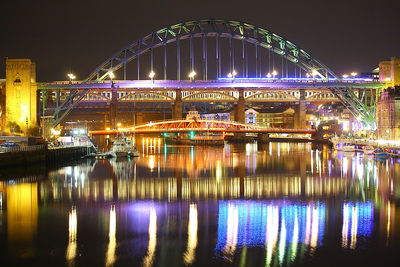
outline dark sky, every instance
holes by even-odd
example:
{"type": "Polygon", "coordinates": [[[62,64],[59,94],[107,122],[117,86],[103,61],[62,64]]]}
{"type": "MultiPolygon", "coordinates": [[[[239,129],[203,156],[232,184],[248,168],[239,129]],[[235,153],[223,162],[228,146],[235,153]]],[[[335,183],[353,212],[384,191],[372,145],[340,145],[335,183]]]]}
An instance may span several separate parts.
{"type": "MultiPolygon", "coordinates": [[[[204,18],[223,18],[243,21],[263,27],[283,36],[302,47],[315,57],[339,74],[355,70],[359,72],[372,70],[379,61],[388,59],[392,56],[400,56],[400,16],[398,0],[377,0],[373,2],[366,0],[339,0],[335,1],[319,0],[193,0],[96,0],[70,0],[66,1],[56,0],[4,0],[1,6],[0,25],[0,58],[32,58],[37,64],[39,82],[65,79],[66,72],[73,71],[80,79],[84,78],[101,63],[130,42],[157,29],[183,21],[204,18]]],[[[0,77],[5,77],[3,62],[0,68],[0,77]]]]}

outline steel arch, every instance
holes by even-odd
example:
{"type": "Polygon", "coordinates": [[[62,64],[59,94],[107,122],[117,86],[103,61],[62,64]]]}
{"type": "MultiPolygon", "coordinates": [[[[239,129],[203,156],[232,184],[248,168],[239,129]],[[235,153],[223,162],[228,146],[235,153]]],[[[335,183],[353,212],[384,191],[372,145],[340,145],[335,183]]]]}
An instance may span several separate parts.
{"type": "Polygon", "coordinates": [[[330,78],[339,78],[336,74],[323,64],[317,60],[311,57],[311,55],[301,48],[288,40],[266,29],[247,23],[236,21],[217,19],[207,19],[203,20],[194,20],[180,23],[161,29],[150,34],[133,42],[112,56],[95,69],[84,81],[103,81],[108,75],[108,73],[113,72],[119,69],[125,64],[150,50],[175,41],[185,39],[192,37],[215,36],[244,40],[250,43],[256,44],[262,48],[269,49],[278,55],[288,60],[297,65],[307,72],[314,72],[316,75],[326,79],[330,78]]]}

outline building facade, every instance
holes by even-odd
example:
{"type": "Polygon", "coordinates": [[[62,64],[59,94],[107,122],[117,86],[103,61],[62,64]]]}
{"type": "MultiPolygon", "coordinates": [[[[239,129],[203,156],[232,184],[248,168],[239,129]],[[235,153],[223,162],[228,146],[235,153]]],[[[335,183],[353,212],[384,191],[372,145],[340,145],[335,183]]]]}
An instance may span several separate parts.
{"type": "Polygon", "coordinates": [[[400,58],[392,57],[390,61],[383,61],[379,63],[379,80],[382,81],[392,81],[394,86],[400,86],[400,58]]]}
{"type": "Polygon", "coordinates": [[[6,126],[9,123],[17,123],[25,133],[29,127],[33,127],[37,125],[37,97],[36,74],[36,64],[29,59],[6,59],[5,106],[6,106],[5,113],[6,126]]]}
{"type": "Polygon", "coordinates": [[[379,139],[396,140],[400,140],[400,87],[396,87],[390,88],[382,92],[379,100],[377,103],[376,113],[377,127],[377,136],[379,139]]]}

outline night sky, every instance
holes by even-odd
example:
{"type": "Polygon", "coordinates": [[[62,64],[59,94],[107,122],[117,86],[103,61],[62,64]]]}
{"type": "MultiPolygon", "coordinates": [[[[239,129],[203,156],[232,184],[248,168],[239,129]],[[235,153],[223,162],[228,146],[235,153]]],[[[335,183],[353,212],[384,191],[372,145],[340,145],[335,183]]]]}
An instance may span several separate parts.
{"type": "MultiPolygon", "coordinates": [[[[66,1],[54,0],[23,0],[19,1],[7,0],[2,2],[0,20],[0,58],[30,58],[37,63],[38,81],[66,80],[65,74],[72,71],[82,80],[97,66],[123,47],[138,38],[150,33],[155,30],[187,20],[213,18],[218,18],[244,21],[270,30],[288,39],[301,47],[339,74],[352,71],[365,72],[374,69],[379,61],[388,59],[393,56],[400,56],[400,15],[397,0],[364,1],[360,0],[339,0],[335,1],[317,0],[196,0],[148,0],[144,1],[100,0],[70,0],[66,1]]],[[[0,67],[0,78],[5,78],[4,63],[0,67]]]]}

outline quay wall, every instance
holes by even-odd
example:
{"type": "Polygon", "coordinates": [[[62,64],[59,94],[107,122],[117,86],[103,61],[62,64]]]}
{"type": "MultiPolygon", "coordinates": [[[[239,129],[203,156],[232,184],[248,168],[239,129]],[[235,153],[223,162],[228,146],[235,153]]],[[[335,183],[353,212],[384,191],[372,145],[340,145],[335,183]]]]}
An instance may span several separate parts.
{"type": "Polygon", "coordinates": [[[0,167],[17,166],[28,166],[32,164],[43,164],[52,163],[71,160],[75,159],[80,158],[86,155],[90,152],[88,147],[83,147],[80,146],[76,147],[67,147],[50,149],[43,147],[42,149],[30,151],[9,151],[11,152],[0,153],[0,167]]]}

